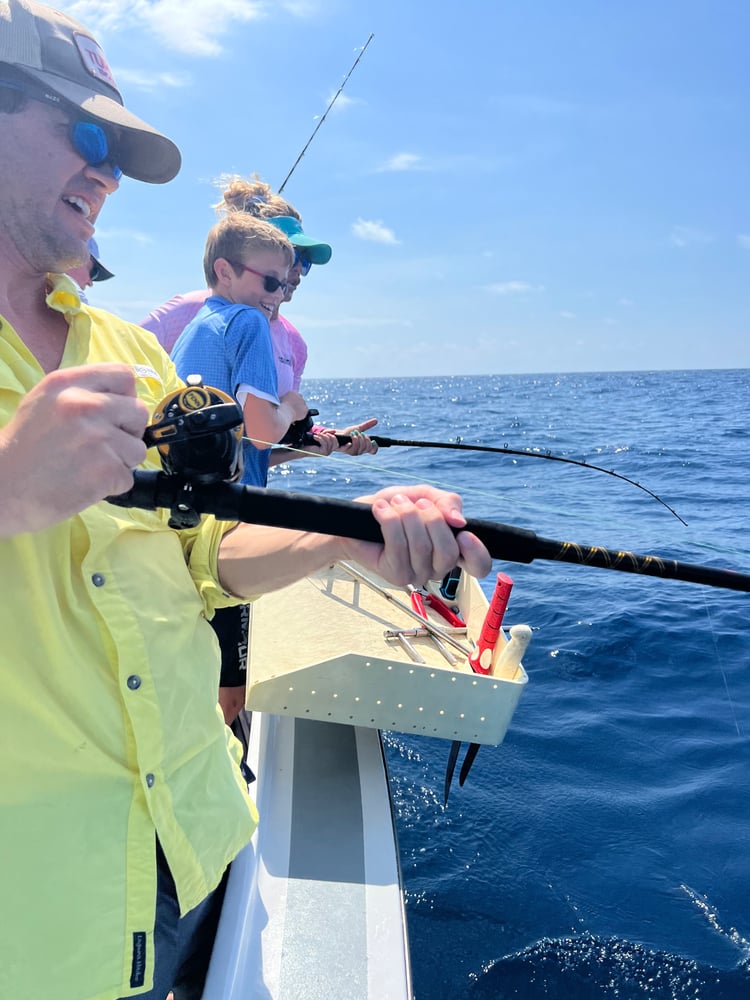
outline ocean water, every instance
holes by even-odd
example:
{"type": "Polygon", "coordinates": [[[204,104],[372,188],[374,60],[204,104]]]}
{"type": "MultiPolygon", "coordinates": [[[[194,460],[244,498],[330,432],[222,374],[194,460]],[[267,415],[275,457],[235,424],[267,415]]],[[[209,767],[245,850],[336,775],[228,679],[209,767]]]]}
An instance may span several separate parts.
{"type": "MultiPolygon", "coordinates": [[[[463,789],[455,776],[447,808],[442,802],[448,742],[389,733],[386,742],[405,888],[416,1000],[575,998],[747,1000],[750,988],[750,595],[580,566],[536,562],[530,565],[494,564],[516,582],[504,623],[527,622],[535,631],[524,662],[530,680],[501,747],[483,747],[463,789]]],[[[429,479],[464,493],[466,514],[530,528],[540,535],[750,572],[750,430],[746,406],[750,371],[733,370],[307,381],[302,390],[324,419],[342,426],[371,415],[380,417],[379,432],[390,437],[530,448],[588,461],[643,483],[679,513],[687,527],[640,489],[599,472],[536,459],[411,448],[382,449],[376,457],[294,462],[275,471],[269,486],[351,498],[385,484],[429,479]]]]}

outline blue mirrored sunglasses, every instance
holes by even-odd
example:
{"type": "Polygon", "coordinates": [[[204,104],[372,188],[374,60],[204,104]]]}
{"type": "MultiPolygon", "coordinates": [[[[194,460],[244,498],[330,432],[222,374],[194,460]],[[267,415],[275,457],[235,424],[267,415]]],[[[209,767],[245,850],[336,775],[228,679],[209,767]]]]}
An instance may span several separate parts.
{"type": "MultiPolygon", "coordinates": [[[[108,162],[115,180],[119,181],[123,173],[120,167],[113,162],[110,139],[104,128],[93,122],[80,120],[72,123],[70,127],[70,137],[74,150],[89,164],[95,167],[108,162]]],[[[35,100],[63,108],[64,104],[57,95],[50,94],[26,81],[0,80],[0,86],[25,94],[35,100]]]]}
{"type": "Polygon", "coordinates": [[[309,273],[312,266],[312,261],[302,252],[296,247],[294,247],[294,262],[293,266],[299,266],[300,270],[302,276],[307,276],[309,273]]]}
{"type": "Polygon", "coordinates": [[[90,165],[97,166],[106,163],[110,165],[114,179],[119,182],[123,172],[120,167],[113,163],[110,147],[110,140],[105,130],[97,124],[89,121],[75,121],[70,128],[70,136],[73,146],[80,156],[90,165]]]}

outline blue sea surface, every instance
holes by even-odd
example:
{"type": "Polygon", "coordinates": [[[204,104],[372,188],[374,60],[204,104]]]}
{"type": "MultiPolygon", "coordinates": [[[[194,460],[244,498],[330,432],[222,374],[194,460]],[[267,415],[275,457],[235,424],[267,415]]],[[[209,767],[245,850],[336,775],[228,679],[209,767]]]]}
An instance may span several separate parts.
{"type": "MultiPolygon", "coordinates": [[[[397,820],[417,1000],[575,998],[747,1000],[750,987],[750,594],[581,566],[536,561],[530,565],[494,564],[516,581],[504,624],[527,623],[535,629],[524,663],[530,680],[501,747],[483,747],[463,788],[455,777],[447,807],[442,802],[448,742],[390,733],[385,737],[397,820]]],[[[380,485],[429,480],[462,492],[466,514],[529,528],[539,535],[750,572],[748,371],[730,370],[306,381],[302,390],[325,422],[340,426],[378,415],[378,433],[395,438],[472,443],[548,452],[602,466],[644,484],[684,517],[687,527],[641,489],[600,472],[532,458],[405,447],[382,449],[376,457],[297,461],[275,470],[269,486],[344,497],[361,495],[380,485]]],[[[489,595],[495,572],[483,583],[489,595]]]]}

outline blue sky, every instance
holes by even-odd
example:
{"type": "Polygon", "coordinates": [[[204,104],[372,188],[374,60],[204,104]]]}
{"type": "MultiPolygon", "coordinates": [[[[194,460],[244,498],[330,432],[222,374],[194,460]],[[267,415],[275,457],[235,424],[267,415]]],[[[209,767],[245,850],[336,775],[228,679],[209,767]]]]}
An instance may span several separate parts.
{"type": "Polygon", "coordinates": [[[125,180],[100,217],[97,232],[102,260],[118,276],[92,290],[91,301],[135,321],[173,294],[202,286],[201,257],[221,174],[255,172],[278,188],[371,32],[375,37],[283,193],[303,215],[306,231],[333,244],[331,264],[314,268],[286,312],[309,343],[308,376],[332,376],[750,367],[748,276],[750,272],[750,59],[750,6],[743,0],[630,0],[616,4],[600,0],[466,0],[461,5],[387,0],[371,4],[340,0],[151,0],[80,0],[56,4],[96,31],[130,108],[176,140],[185,157],[179,177],[164,187],[125,180]]]}

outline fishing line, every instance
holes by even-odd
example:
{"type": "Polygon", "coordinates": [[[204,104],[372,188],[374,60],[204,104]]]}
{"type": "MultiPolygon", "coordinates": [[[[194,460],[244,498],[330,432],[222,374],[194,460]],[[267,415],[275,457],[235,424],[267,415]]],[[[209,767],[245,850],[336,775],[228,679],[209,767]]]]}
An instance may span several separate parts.
{"type": "Polygon", "coordinates": [[[321,117],[313,131],[278,190],[279,195],[283,192],[284,188],[319,130],[333,106],[362,57],[365,51],[374,37],[374,33],[371,33],[367,41],[360,51],[355,61],[346,75],[342,83],[329,103],[322,117],[321,117]]]}
{"type": "Polygon", "coordinates": [[[709,623],[712,642],[714,649],[715,660],[719,668],[722,677],[724,688],[730,708],[737,733],[741,739],[744,735],[739,724],[734,704],[730,692],[726,673],[719,652],[715,628],[710,611],[710,607],[704,591],[702,595],[707,619],[709,623]]]}

